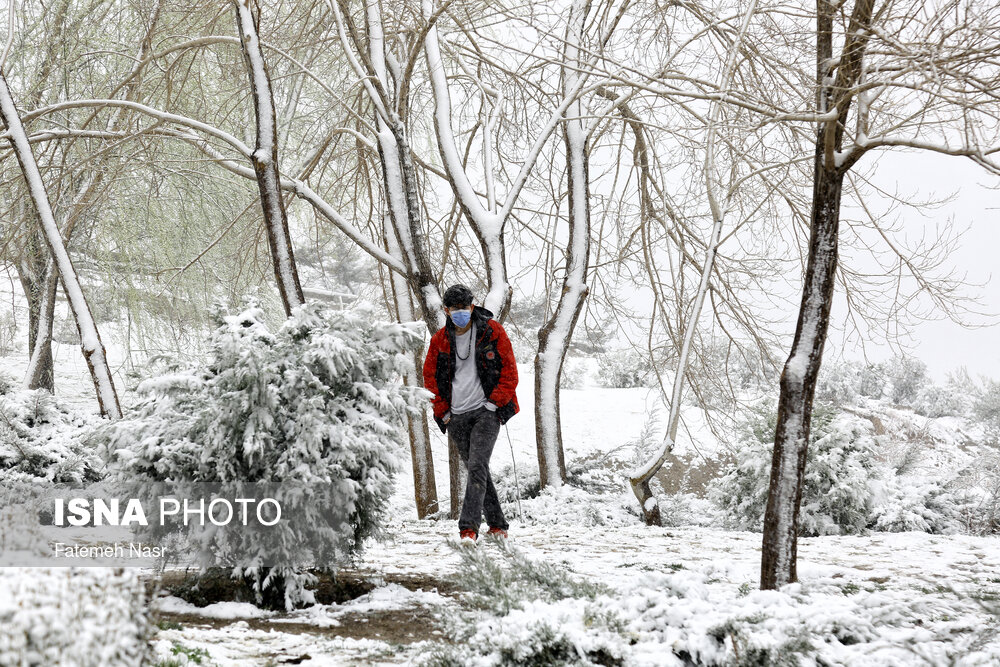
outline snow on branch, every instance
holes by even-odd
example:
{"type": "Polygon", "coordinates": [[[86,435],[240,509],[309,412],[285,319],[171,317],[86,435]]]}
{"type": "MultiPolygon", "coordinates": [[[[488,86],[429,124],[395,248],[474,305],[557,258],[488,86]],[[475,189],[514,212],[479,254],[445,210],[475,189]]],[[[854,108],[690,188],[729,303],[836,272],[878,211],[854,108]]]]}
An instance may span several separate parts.
{"type": "Polygon", "coordinates": [[[122,414],[114,384],[99,333],[72,262],[64,244],[49,201],[47,193],[20,117],[13,100],[4,74],[0,70],[0,113],[8,130],[8,137],[13,145],[45,238],[59,273],[79,331],[84,355],[90,369],[102,414],[118,419],[122,414]]]}

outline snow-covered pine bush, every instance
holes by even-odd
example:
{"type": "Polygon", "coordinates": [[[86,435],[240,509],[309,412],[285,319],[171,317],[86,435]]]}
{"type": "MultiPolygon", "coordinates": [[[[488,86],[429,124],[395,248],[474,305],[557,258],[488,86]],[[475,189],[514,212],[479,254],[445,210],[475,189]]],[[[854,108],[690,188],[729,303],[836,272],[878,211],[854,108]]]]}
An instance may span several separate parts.
{"type": "Polygon", "coordinates": [[[964,469],[959,471],[950,485],[952,491],[959,497],[958,508],[958,520],[964,533],[985,535],[1000,533],[1000,450],[986,446],[964,469]]]}
{"type": "Polygon", "coordinates": [[[150,657],[149,635],[144,586],[137,569],[87,568],[0,568],[0,665],[7,667],[39,667],[53,665],[73,665],[79,667],[127,666],[147,664],[150,657]]]}
{"type": "Polygon", "coordinates": [[[938,481],[916,476],[898,477],[890,476],[877,488],[872,519],[872,529],[884,532],[898,532],[919,531],[938,534],[958,532],[962,528],[960,519],[964,505],[968,505],[968,500],[960,497],[938,481]]]}
{"type": "Polygon", "coordinates": [[[886,373],[891,387],[889,395],[892,402],[897,405],[910,407],[914,405],[920,391],[927,382],[926,374],[927,370],[926,364],[920,360],[910,356],[896,356],[886,366],[886,373]]]}
{"type": "Polygon", "coordinates": [[[272,530],[221,530],[177,527],[198,550],[205,566],[232,565],[234,576],[246,576],[260,596],[268,588],[283,590],[285,607],[313,601],[305,568],[338,566],[358,550],[365,538],[379,533],[404,437],[400,426],[402,414],[426,401],[426,391],[406,387],[397,379],[412,367],[411,352],[423,343],[419,324],[375,323],[368,308],[333,311],[312,303],[300,308],[273,333],[264,323],[262,310],[254,306],[225,319],[212,336],[207,365],[145,381],[137,389],[143,398],[131,414],[108,429],[108,445],[120,463],[120,477],[138,494],[152,481],[235,484],[266,483],[281,505],[283,520],[272,530]],[[261,563],[278,564],[266,569],[261,563]]]}
{"type": "Polygon", "coordinates": [[[451,642],[429,646],[416,662],[424,667],[460,667],[471,664],[548,667],[555,665],[622,665],[627,663],[628,647],[624,623],[607,603],[613,592],[602,585],[571,574],[567,568],[553,563],[532,560],[514,548],[505,548],[500,558],[486,553],[484,548],[473,550],[457,547],[461,560],[454,582],[468,591],[465,601],[476,613],[445,611],[443,619],[451,642]]]}
{"type": "Polygon", "coordinates": [[[609,388],[628,388],[647,387],[653,380],[653,371],[651,363],[646,356],[631,349],[627,349],[604,353],[598,356],[598,376],[600,385],[609,388]]]}
{"type": "Polygon", "coordinates": [[[99,479],[100,460],[91,447],[86,446],[81,440],[88,426],[94,419],[73,413],[46,390],[23,390],[8,378],[0,377],[0,489],[9,489],[16,485],[33,485],[59,483],[82,484],[99,479]]]}
{"type": "Polygon", "coordinates": [[[942,386],[934,384],[929,384],[920,389],[914,402],[913,407],[917,413],[930,418],[938,418],[948,416],[963,416],[969,413],[972,402],[972,398],[959,392],[953,385],[942,386]]]}
{"type": "MultiPolygon", "coordinates": [[[[800,534],[808,536],[832,534],[853,534],[863,531],[867,526],[872,509],[873,485],[879,475],[875,465],[874,443],[869,422],[847,413],[839,413],[830,406],[817,403],[813,414],[799,522],[800,534]]],[[[735,461],[724,475],[709,485],[709,498],[722,510],[725,524],[732,529],[760,531],[762,527],[770,477],[776,412],[770,403],[761,403],[744,425],[742,442],[735,461]]]]}
{"type": "Polygon", "coordinates": [[[821,367],[816,386],[815,399],[822,402],[840,406],[856,404],[860,391],[862,375],[862,367],[856,363],[855,362],[824,363],[821,367]]]}
{"type": "Polygon", "coordinates": [[[1000,381],[988,380],[973,405],[973,414],[978,421],[982,422],[987,442],[991,444],[1000,444],[1000,381]]]}

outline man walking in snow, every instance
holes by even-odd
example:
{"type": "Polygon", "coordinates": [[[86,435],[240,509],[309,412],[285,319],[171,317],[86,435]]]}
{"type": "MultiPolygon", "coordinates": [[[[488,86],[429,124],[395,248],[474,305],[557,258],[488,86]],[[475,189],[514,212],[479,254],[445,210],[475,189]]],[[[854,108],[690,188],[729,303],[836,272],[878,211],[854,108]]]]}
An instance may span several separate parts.
{"type": "Polygon", "coordinates": [[[434,394],[432,399],[435,421],[454,443],[469,473],[459,522],[460,539],[475,545],[484,513],[489,527],[488,534],[506,539],[508,524],[502,511],[489,469],[489,462],[501,425],[519,411],[515,393],[518,377],[511,344],[502,326],[493,319],[490,311],[474,304],[471,289],[456,283],[443,294],[447,325],[432,336],[423,370],[424,386],[434,394]]]}

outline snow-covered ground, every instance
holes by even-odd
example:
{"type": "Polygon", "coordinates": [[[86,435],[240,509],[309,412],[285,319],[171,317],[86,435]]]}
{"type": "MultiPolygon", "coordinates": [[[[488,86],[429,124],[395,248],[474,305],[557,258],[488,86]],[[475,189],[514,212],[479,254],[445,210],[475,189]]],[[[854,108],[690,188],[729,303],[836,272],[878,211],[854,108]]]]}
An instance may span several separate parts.
{"type": "MultiPolygon", "coordinates": [[[[760,534],[722,530],[696,502],[686,509],[696,525],[652,529],[642,524],[636,504],[619,473],[600,465],[598,454],[617,449],[617,463],[631,459],[628,443],[636,438],[657,397],[645,389],[607,389],[589,386],[562,392],[564,438],[569,464],[582,460],[593,462],[581,476],[586,488],[566,486],[523,501],[504,505],[511,521],[511,548],[533,563],[554,565],[561,572],[605,587],[589,597],[526,601],[501,619],[471,609],[463,588],[469,563],[453,545],[457,527],[453,520],[416,520],[408,454],[400,452],[406,467],[398,478],[383,542],[371,543],[349,574],[375,586],[369,593],[342,604],[319,605],[290,613],[265,612],[245,603],[221,602],[200,609],[173,597],[159,597],[152,604],[155,654],[161,664],[245,665],[292,664],[325,665],[409,664],[425,659],[435,647],[456,638],[456,613],[472,625],[474,646],[463,652],[469,664],[498,664],[502,656],[513,661],[537,639],[537,628],[547,626],[579,649],[632,665],[727,664],[800,664],[865,665],[1000,665],[1000,538],[906,533],[804,538],[799,541],[799,582],[775,593],[758,591],[760,534]]],[[[521,485],[537,474],[529,367],[523,366],[518,393],[523,410],[500,435],[492,462],[505,496],[513,479],[512,452],[521,485]]],[[[77,407],[87,406],[93,389],[82,363],[60,364],[59,393],[77,407]]],[[[44,574],[8,569],[0,572],[0,615],[36,601],[16,598],[25,580],[44,574]]],[[[444,435],[433,433],[439,498],[447,500],[447,465],[444,435]]],[[[691,411],[691,430],[703,450],[718,447],[691,411]]],[[[504,568],[511,562],[497,545],[483,543],[479,550],[504,568]]],[[[10,370],[18,372],[24,360],[14,357],[10,370]]],[[[945,463],[961,453],[938,453],[945,463]]]]}
{"type": "MultiPolygon", "coordinates": [[[[776,649],[801,634],[810,635],[829,665],[1000,665],[1000,617],[994,609],[1000,597],[1000,545],[996,538],[898,533],[866,536],[803,538],[799,544],[799,583],[778,592],[757,591],[760,535],[701,527],[651,528],[643,525],[622,506],[603,507],[608,498],[594,499],[577,490],[566,488],[524,502],[533,515],[555,517],[561,507],[565,520],[511,521],[511,545],[533,561],[550,564],[612,588],[615,596],[601,603],[621,615],[637,641],[625,657],[625,664],[665,665],[684,664],[675,652],[699,648],[707,664],[738,664],[740,646],[776,649]],[[733,637],[714,644],[709,638],[728,624],[735,628],[733,637]],[[589,512],[609,514],[603,526],[579,520],[589,512]]],[[[424,592],[413,592],[391,582],[348,604],[319,606],[290,614],[263,614],[253,608],[232,603],[196,609],[171,597],[158,608],[205,617],[206,623],[158,631],[156,648],[164,658],[175,645],[204,650],[218,665],[266,664],[277,656],[310,656],[307,665],[409,664],[428,649],[428,630],[418,619],[461,608],[461,600],[436,592],[434,583],[461,575],[464,560],[452,545],[455,529],[452,521],[418,521],[410,515],[406,493],[398,493],[393,507],[400,517],[390,522],[388,541],[370,547],[356,569],[381,582],[400,576],[427,583],[424,592]],[[416,643],[340,636],[327,632],[348,615],[366,616],[373,625],[390,609],[413,615],[416,643]],[[315,632],[282,629],[288,623],[315,625],[315,632]],[[263,617],[264,623],[249,626],[246,619],[263,617]],[[231,618],[225,626],[208,619],[231,618]]],[[[524,612],[532,618],[510,620],[511,624],[550,623],[558,617],[566,630],[583,629],[582,612],[567,611],[556,604],[537,603],[524,612]]],[[[485,543],[478,547],[502,564],[506,560],[498,546],[485,543]]]]}

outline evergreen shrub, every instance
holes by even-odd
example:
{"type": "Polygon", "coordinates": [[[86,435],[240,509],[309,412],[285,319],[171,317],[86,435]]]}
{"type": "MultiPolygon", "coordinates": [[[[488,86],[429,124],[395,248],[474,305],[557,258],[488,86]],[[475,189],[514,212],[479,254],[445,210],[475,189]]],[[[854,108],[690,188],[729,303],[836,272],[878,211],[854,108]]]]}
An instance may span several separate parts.
{"type": "Polygon", "coordinates": [[[9,489],[27,484],[36,486],[57,483],[83,484],[99,479],[100,459],[84,441],[87,428],[93,420],[70,410],[45,389],[23,390],[8,378],[0,376],[0,489],[9,489]]]}
{"type": "MultiPolygon", "coordinates": [[[[874,442],[870,423],[853,415],[841,413],[826,404],[817,404],[813,413],[799,521],[800,535],[858,534],[866,528],[872,509],[875,481],[880,473],[875,466],[874,442]]],[[[740,530],[761,531],[769,486],[774,436],[777,415],[770,403],[761,403],[744,423],[740,447],[735,461],[724,475],[709,485],[709,497],[722,510],[726,526],[740,530]]]]}
{"type": "Polygon", "coordinates": [[[426,390],[404,386],[398,379],[412,368],[412,352],[423,343],[420,325],[378,323],[366,307],[334,312],[314,303],[301,307],[274,332],[265,324],[262,310],[253,305],[237,315],[225,316],[212,336],[207,364],[145,381],[137,389],[142,399],[129,416],[107,428],[108,446],[119,464],[119,477],[139,494],[153,482],[222,484],[224,488],[240,488],[240,484],[267,484],[281,505],[283,520],[272,530],[241,530],[175,526],[159,529],[183,534],[200,555],[201,566],[231,566],[234,577],[248,577],[261,597],[266,589],[282,590],[286,609],[313,601],[306,568],[335,568],[357,553],[366,537],[378,535],[405,438],[401,423],[406,411],[424,406],[426,390]]]}
{"type": "Polygon", "coordinates": [[[650,386],[655,379],[652,365],[646,356],[633,350],[629,349],[598,354],[598,377],[600,385],[609,388],[636,388],[650,386]]]}
{"type": "Polygon", "coordinates": [[[0,665],[13,666],[72,665],[80,667],[102,667],[110,665],[136,665],[149,664],[150,653],[148,621],[144,586],[138,570],[118,568],[0,568],[0,665]]]}

